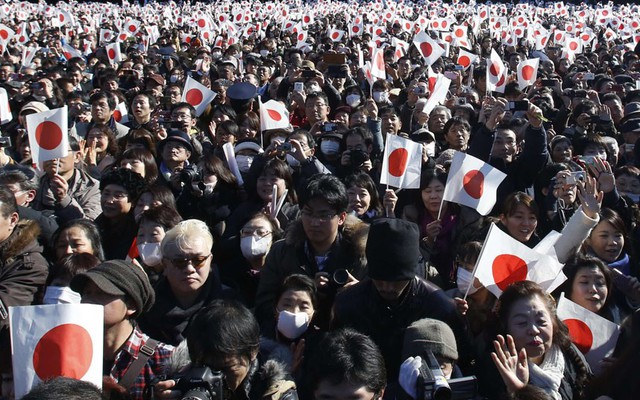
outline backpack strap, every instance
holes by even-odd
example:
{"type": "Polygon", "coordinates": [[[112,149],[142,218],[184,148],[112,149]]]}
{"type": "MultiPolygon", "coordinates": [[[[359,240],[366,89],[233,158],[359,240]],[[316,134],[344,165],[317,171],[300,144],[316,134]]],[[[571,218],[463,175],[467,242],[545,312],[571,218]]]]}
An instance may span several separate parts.
{"type": "Polygon", "coordinates": [[[157,340],[149,338],[139,350],[138,358],[133,361],[123,376],[119,381],[118,384],[129,390],[136,380],[140,372],[149,359],[154,353],[159,343],[157,340]]]}

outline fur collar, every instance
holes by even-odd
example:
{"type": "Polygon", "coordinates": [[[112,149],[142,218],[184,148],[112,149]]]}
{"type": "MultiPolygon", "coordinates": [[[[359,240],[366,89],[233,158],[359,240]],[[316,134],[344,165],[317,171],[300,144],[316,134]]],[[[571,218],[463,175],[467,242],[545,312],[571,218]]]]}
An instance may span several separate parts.
{"type": "Polygon", "coordinates": [[[9,237],[4,242],[0,243],[0,254],[2,258],[6,263],[10,263],[13,258],[26,252],[42,250],[37,243],[37,239],[41,232],[39,224],[35,221],[29,220],[20,220],[9,237]]]}
{"type": "MultiPolygon", "coordinates": [[[[369,229],[369,225],[353,215],[347,215],[345,222],[340,231],[343,239],[353,247],[354,253],[362,257],[365,255],[365,250],[369,229]]],[[[302,246],[306,238],[301,219],[299,219],[290,224],[285,234],[285,240],[287,244],[295,247],[302,246]]]]}

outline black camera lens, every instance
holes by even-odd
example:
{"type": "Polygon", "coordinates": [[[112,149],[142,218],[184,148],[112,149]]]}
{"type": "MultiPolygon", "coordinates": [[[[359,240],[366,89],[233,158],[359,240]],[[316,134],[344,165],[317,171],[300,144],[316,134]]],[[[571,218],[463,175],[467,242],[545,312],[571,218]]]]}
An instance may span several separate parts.
{"type": "Polygon", "coordinates": [[[347,270],[343,269],[337,269],[332,275],[332,277],[333,283],[340,287],[344,286],[348,281],[348,274],[347,270]]]}

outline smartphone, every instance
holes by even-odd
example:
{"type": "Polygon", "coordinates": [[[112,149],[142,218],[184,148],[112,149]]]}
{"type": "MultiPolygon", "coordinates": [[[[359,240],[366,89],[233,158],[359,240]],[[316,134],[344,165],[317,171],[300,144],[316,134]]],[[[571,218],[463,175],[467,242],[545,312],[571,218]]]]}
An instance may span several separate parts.
{"type": "Polygon", "coordinates": [[[553,79],[542,79],[541,81],[541,85],[544,87],[555,87],[557,81],[553,79]]]}
{"type": "Polygon", "coordinates": [[[323,125],[323,131],[326,132],[333,132],[335,129],[335,123],[328,122],[323,125]]]}
{"type": "Polygon", "coordinates": [[[304,83],[302,82],[294,82],[294,91],[299,92],[301,92],[300,93],[304,91],[304,83]]]}
{"type": "Polygon", "coordinates": [[[592,80],[594,80],[596,74],[589,72],[588,73],[584,73],[583,78],[583,79],[587,81],[592,80]]]}
{"type": "Polygon", "coordinates": [[[302,77],[305,78],[312,78],[316,76],[315,71],[308,69],[306,69],[302,71],[302,77]]]}
{"type": "Polygon", "coordinates": [[[579,182],[585,182],[586,178],[586,172],[584,171],[578,171],[576,172],[571,172],[566,178],[566,184],[571,185],[575,185],[579,182]]]}
{"type": "Polygon", "coordinates": [[[347,76],[347,72],[342,67],[342,65],[328,65],[327,70],[327,76],[333,78],[346,78],[347,76]]]}
{"type": "Polygon", "coordinates": [[[454,71],[460,71],[464,70],[464,66],[460,65],[455,65],[454,67],[454,71]]]}
{"type": "Polygon", "coordinates": [[[523,101],[510,101],[508,104],[509,110],[514,111],[527,111],[529,107],[529,102],[525,100],[521,100],[523,101]]]}
{"type": "Polygon", "coordinates": [[[445,77],[451,80],[457,80],[458,76],[458,75],[456,72],[452,71],[445,71],[444,74],[445,77]]]}
{"type": "Polygon", "coordinates": [[[323,62],[328,65],[335,65],[346,64],[346,54],[340,53],[334,54],[336,53],[329,53],[323,55],[323,62]]]}
{"type": "Polygon", "coordinates": [[[596,156],[581,156],[580,158],[586,166],[593,165],[595,164],[595,160],[596,156]]]}

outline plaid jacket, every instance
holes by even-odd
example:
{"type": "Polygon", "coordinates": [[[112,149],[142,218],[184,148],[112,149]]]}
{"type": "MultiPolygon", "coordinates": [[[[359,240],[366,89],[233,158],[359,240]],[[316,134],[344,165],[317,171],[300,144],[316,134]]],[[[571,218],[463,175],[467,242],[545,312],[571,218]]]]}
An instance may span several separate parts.
{"type": "MultiPolygon", "coordinates": [[[[162,375],[165,362],[167,362],[175,347],[163,343],[159,343],[154,352],[143,367],[139,372],[134,384],[129,390],[132,400],[143,400],[143,395],[145,387],[149,383],[158,375],[162,375]]],[[[117,383],[123,378],[132,362],[137,359],[141,349],[147,341],[149,337],[140,331],[136,325],[132,334],[116,355],[113,366],[109,374],[117,383]]]]}

